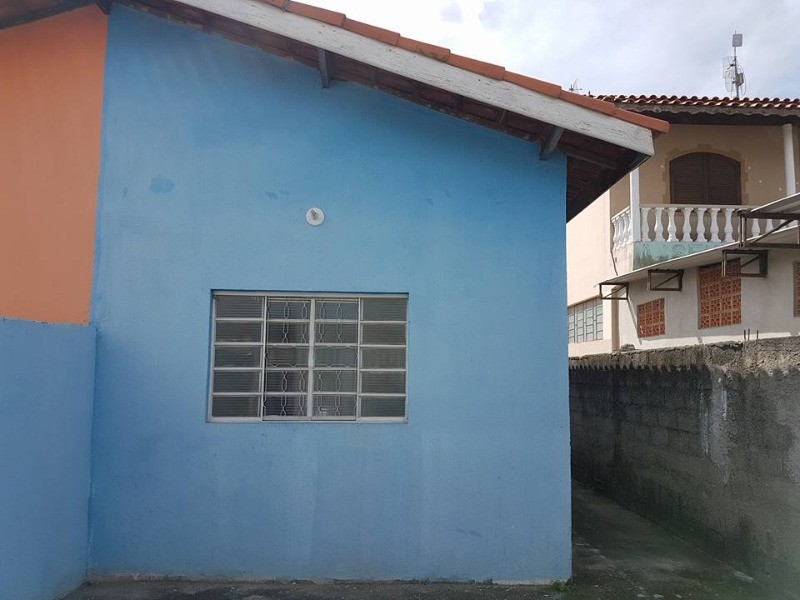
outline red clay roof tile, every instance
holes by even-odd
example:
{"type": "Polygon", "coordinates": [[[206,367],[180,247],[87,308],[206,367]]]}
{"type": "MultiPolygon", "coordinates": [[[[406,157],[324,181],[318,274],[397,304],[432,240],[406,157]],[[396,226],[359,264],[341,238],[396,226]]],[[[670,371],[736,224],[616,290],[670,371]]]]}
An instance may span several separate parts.
{"type": "Polygon", "coordinates": [[[339,27],[344,25],[346,17],[343,13],[332,11],[292,0],[288,0],[286,10],[302,16],[308,17],[312,19],[330,24],[339,27]]]}
{"type": "Polygon", "coordinates": [[[498,80],[504,80],[505,68],[501,66],[470,58],[455,54],[451,54],[447,61],[450,65],[498,80]]]}
{"type": "Polygon", "coordinates": [[[400,36],[397,46],[404,49],[444,62],[448,60],[451,54],[449,49],[439,46],[400,36]]]}
{"type": "Polygon", "coordinates": [[[609,115],[614,115],[617,110],[616,106],[612,103],[596,99],[589,96],[585,96],[564,90],[562,90],[559,96],[562,99],[575,104],[609,115]]]}
{"type": "Polygon", "coordinates": [[[449,64],[455,67],[494,79],[503,80],[530,90],[563,100],[658,132],[666,132],[669,127],[667,123],[658,119],[618,109],[614,104],[625,103],[627,97],[632,102],[635,97],[613,96],[584,96],[563,90],[560,86],[520,74],[507,71],[501,66],[458,55],[453,55],[449,49],[409,38],[403,37],[395,32],[350,19],[343,14],[292,0],[259,0],[265,3],[306,17],[336,26],[365,37],[423,55],[449,64]]]}
{"type": "Polygon", "coordinates": [[[344,29],[389,45],[396,46],[401,36],[396,32],[371,25],[358,21],[346,18],[344,25],[344,29]]]}
{"type": "Polygon", "coordinates": [[[513,72],[505,71],[504,80],[527,89],[534,91],[553,97],[558,98],[562,90],[560,86],[524,75],[513,72]]]}
{"type": "Polygon", "coordinates": [[[613,116],[621,119],[636,125],[639,125],[661,133],[666,133],[670,130],[670,125],[668,122],[632,112],[617,108],[617,112],[613,116]]]}

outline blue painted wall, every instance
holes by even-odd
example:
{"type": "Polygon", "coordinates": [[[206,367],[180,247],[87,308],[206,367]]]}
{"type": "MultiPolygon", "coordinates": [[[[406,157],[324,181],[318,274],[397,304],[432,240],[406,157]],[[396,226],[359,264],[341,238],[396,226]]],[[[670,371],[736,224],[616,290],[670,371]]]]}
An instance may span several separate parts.
{"type": "Polygon", "coordinates": [[[90,449],[95,351],[94,328],[80,326],[47,324],[0,319],[0,600],[49,600],[62,596],[82,583],[86,570],[88,553],[88,507],[90,480],[90,449]]]}
{"type": "Polygon", "coordinates": [[[566,578],[570,572],[569,473],[564,225],[565,160],[539,161],[537,147],[362,87],[340,83],[325,91],[313,69],[117,6],[110,18],[93,319],[99,332],[94,441],[91,572],[98,575],[142,573],[199,577],[515,580],[566,578]],[[409,293],[409,423],[405,424],[208,424],[206,420],[211,289],[409,293]],[[309,228],[303,216],[311,206],[324,208],[325,225],[309,228]]]}

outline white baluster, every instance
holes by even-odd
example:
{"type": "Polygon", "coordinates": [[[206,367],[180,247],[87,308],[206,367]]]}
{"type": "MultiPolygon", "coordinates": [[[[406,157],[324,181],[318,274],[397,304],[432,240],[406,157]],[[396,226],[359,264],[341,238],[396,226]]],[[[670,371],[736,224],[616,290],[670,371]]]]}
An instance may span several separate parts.
{"type": "Polygon", "coordinates": [[[724,211],[725,215],[725,219],[724,232],[725,236],[724,241],[727,242],[731,242],[735,241],[733,235],[732,214],[734,210],[733,208],[725,208],[724,211]]]}
{"type": "Polygon", "coordinates": [[[697,211],[696,238],[696,242],[706,242],[705,231],[704,214],[707,208],[703,207],[699,207],[695,210],[697,211]]]}
{"type": "Polygon", "coordinates": [[[632,238],[632,225],[631,214],[629,210],[623,213],[624,232],[623,244],[626,244],[630,242],[632,238]]]}
{"type": "Polygon", "coordinates": [[[719,234],[718,213],[720,209],[718,208],[710,208],[710,242],[720,242],[719,234]]]}
{"type": "Polygon", "coordinates": [[[772,231],[775,227],[775,223],[773,219],[767,219],[766,224],[765,233],[772,231]]]}
{"type": "Polygon", "coordinates": [[[648,220],[650,211],[650,207],[640,207],[641,241],[651,241],[650,230],[648,223],[648,220]]]}
{"type": "MultiPolygon", "coordinates": [[[[759,219],[754,219],[750,222],[752,222],[750,235],[754,237],[759,236],[761,232],[760,224],[759,219]]],[[[746,232],[740,232],[740,239],[747,239],[746,232]]]]}
{"type": "Polygon", "coordinates": [[[612,248],[618,248],[618,239],[619,235],[618,230],[618,217],[615,216],[612,220],[612,226],[613,230],[612,235],[612,248]]]}
{"type": "Polygon", "coordinates": [[[692,241],[691,236],[691,221],[690,219],[692,212],[694,209],[690,207],[683,207],[682,212],[684,221],[682,231],[682,236],[681,241],[686,242],[692,241]]]}
{"type": "Polygon", "coordinates": [[[614,225],[614,236],[613,247],[618,249],[621,245],[622,233],[622,223],[621,216],[617,215],[614,219],[613,223],[614,225]]]}
{"type": "Polygon", "coordinates": [[[663,223],[662,219],[663,207],[655,207],[655,230],[654,241],[664,241],[663,223]]]}
{"type": "Polygon", "coordinates": [[[676,231],[675,214],[678,208],[672,207],[667,207],[668,215],[668,237],[667,242],[674,242],[678,241],[676,235],[676,231]]]}

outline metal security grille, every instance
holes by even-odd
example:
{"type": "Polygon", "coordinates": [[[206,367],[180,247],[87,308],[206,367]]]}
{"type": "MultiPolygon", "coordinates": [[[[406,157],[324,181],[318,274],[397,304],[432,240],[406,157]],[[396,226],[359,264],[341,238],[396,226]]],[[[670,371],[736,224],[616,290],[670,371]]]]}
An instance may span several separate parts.
{"type": "Polygon", "coordinates": [[[215,293],[213,305],[213,343],[209,418],[213,420],[326,421],[405,421],[406,410],[407,296],[321,296],[232,293],[215,293]]]}

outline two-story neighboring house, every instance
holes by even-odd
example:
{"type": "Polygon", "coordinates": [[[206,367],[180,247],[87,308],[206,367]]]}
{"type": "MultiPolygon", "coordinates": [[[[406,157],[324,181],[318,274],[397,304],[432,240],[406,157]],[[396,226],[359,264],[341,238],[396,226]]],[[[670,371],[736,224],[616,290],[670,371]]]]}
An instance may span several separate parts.
{"type": "MultiPolygon", "coordinates": [[[[670,132],[655,139],[655,156],[616,184],[568,224],[568,333],[570,356],[607,352],[629,345],[641,348],[741,339],[745,330],[763,335],[788,335],[797,332],[798,249],[762,245],[766,243],[793,244],[799,240],[792,230],[797,221],[774,218],[747,219],[744,240],[750,239],[746,253],[741,248],[739,210],[759,207],[793,195],[798,191],[798,124],[800,120],[800,100],[600,96],[620,107],[671,122],[670,132]],[[774,230],[776,234],[752,247],[752,239],[774,230]],[[723,255],[728,267],[723,275],[723,255]]],[[[771,207],[774,212],[794,212],[796,202],[791,198],[771,207]]]]}

